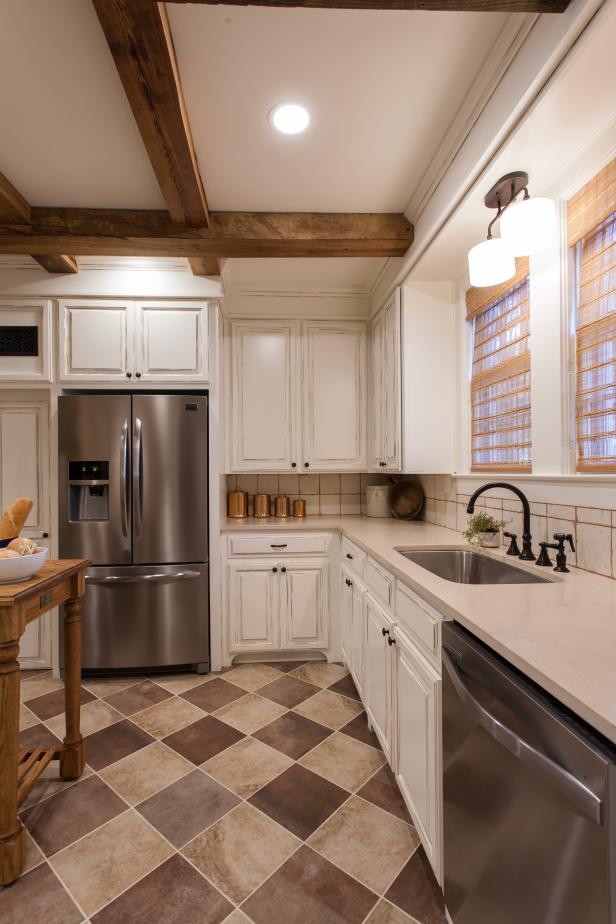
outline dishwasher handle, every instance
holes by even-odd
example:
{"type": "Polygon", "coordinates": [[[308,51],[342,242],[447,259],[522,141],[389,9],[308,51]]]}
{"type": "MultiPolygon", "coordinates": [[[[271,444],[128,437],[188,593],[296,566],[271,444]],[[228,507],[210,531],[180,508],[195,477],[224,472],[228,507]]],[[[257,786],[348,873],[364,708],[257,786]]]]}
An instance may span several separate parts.
{"type": "Polygon", "coordinates": [[[461,670],[453,662],[454,652],[449,653],[443,645],[442,658],[457,694],[484,730],[515,757],[539,774],[556,788],[593,822],[599,825],[603,824],[603,804],[601,799],[581,781],[515,733],[494,716],[472,696],[460,677],[461,670]]]}

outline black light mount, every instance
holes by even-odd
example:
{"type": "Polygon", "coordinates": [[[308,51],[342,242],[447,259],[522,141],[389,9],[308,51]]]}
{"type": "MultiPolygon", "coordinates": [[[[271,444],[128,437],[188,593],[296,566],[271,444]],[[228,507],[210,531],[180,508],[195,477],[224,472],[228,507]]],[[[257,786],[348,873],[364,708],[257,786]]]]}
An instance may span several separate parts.
{"type": "Polygon", "coordinates": [[[492,227],[508,206],[514,202],[521,192],[525,193],[523,199],[529,199],[528,187],[529,177],[525,171],[515,171],[505,175],[497,181],[485,196],[484,203],[488,209],[497,209],[497,213],[488,226],[488,239],[492,239],[492,227]]]}

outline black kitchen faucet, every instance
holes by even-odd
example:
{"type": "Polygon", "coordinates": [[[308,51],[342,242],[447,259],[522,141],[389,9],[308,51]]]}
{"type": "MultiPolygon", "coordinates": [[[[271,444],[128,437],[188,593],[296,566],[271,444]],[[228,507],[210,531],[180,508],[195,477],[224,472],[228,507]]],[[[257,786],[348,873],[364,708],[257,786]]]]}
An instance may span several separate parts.
{"type": "Polygon", "coordinates": [[[504,488],[511,491],[520,499],[523,509],[523,525],[522,550],[519,556],[521,560],[534,561],[535,557],[532,547],[532,537],[530,531],[530,508],[529,503],[524,493],[513,484],[502,482],[492,482],[484,485],[475,491],[469,501],[467,508],[467,513],[472,514],[474,511],[474,506],[478,497],[486,491],[495,488],[504,488]]]}

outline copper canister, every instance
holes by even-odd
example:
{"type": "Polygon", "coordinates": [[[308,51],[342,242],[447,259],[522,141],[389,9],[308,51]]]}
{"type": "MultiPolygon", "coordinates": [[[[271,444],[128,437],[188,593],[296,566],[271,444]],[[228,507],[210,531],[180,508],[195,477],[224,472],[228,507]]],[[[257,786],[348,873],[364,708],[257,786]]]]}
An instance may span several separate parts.
{"type": "Polygon", "coordinates": [[[245,518],[247,515],[248,497],[246,492],[237,490],[228,493],[228,518],[245,518]]]}
{"type": "Polygon", "coordinates": [[[305,517],[306,513],[306,501],[303,499],[296,499],[293,503],[293,517],[297,518],[301,518],[305,517]]]}
{"type": "Polygon", "coordinates": [[[270,509],[271,503],[269,494],[256,494],[254,497],[254,518],[266,518],[270,516],[270,509]]]}
{"type": "Polygon", "coordinates": [[[289,515],[289,500],[288,496],[279,495],[275,499],[275,516],[278,518],[287,518],[289,515]]]}

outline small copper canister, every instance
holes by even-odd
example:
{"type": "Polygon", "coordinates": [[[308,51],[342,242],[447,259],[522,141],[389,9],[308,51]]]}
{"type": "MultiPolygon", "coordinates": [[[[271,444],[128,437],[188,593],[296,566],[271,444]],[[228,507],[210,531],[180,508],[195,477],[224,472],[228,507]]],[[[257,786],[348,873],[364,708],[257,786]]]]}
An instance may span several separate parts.
{"type": "Polygon", "coordinates": [[[228,518],[244,518],[247,516],[248,500],[247,493],[243,491],[233,491],[228,493],[228,518]]]}
{"type": "Polygon", "coordinates": [[[266,518],[270,516],[271,500],[269,494],[256,494],[254,497],[254,518],[266,518]]]}
{"type": "Polygon", "coordinates": [[[306,501],[303,499],[296,499],[293,503],[293,518],[304,518],[306,514],[306,501]]]}
{"type": "Polygon", "coordinates": [[[275,499],[275,516],[278,518],[287,518],[289,515],[289,500],[288,496],[279,495],[275,499]]]}

